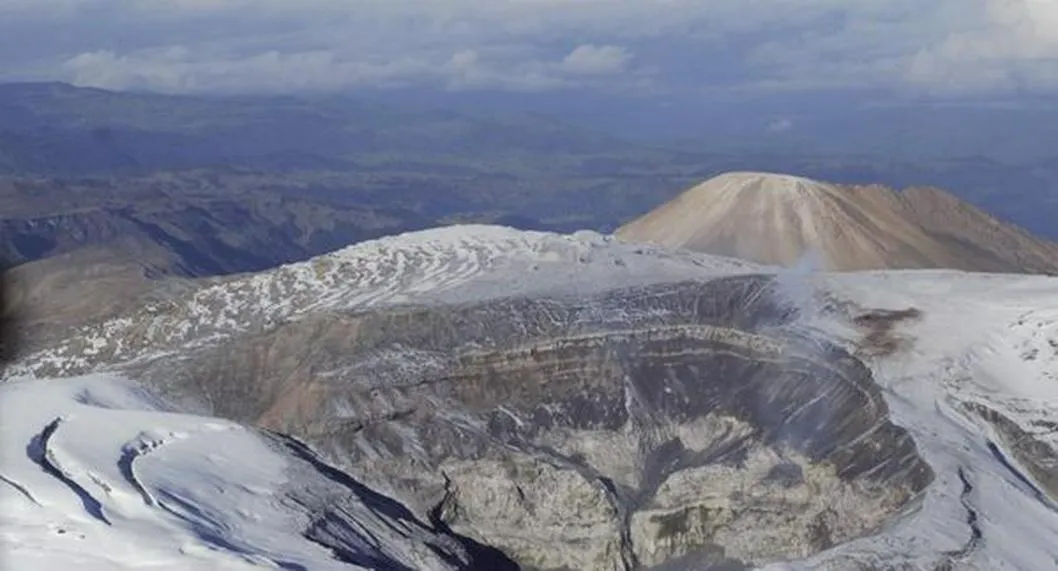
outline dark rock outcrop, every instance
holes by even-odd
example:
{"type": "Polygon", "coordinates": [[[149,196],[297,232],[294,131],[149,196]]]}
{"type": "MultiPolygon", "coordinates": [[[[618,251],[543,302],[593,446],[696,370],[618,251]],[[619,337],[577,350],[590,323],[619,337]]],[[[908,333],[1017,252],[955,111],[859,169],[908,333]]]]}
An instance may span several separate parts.
{"type": "Polygon", "coordinates": [[[410,307],[355,314],[323,312],[198,348],[125,366],[184,406],[298,435],[375,490],[399,499],[417,514],[483,545],[494,546],[526,569],[738,568],[777,559],[806,556],[868,533],[909,507],[933,476],[906,432],[890,422],[886,405],[868,370],[857,358],[794,327],[797,313],[774,294],[768,277],[749,276],[617,291],[588,298],[505,299],[455,306],[410,307]]]}

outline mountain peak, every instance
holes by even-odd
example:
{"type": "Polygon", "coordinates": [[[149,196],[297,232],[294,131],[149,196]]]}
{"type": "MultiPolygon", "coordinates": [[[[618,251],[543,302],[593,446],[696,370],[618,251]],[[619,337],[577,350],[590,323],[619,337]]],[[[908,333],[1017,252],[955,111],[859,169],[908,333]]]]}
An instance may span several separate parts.
{"type": "Polygon", "coordinates": [[[941,190],[912,189],[904,193],[879,185],[858,186],[832,184],[791,175],[761,172],[727,172],[702,183],[616,231],[622,239],[652,243],[671,248],[685,248],[718,255],[737,257],[767,264],[794,265],[807,253],[819,254],[828,270],[946,268],[976,271],[1058,273],[1058,245],[1040,240],[1013,226],[1002,223],[969,204],[941,190]]]}
{"type": "Polygon", "coordinates": [[[778,191],[793,190],[799,188],[811,188],[826,184],[814,180],[799,176],[787,174],[762,171],[733,171],[718,176],[710,181],[715,182],[723,182],[731,184],[752,185],[759,185],[760,190],[778,191]]]}

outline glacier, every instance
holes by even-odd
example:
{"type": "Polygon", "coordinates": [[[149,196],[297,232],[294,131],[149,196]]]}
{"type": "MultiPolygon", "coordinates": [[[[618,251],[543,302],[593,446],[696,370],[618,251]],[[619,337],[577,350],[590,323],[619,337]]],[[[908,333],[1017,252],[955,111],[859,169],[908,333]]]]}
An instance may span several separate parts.
{"type": "MultiPolygon", "coordinates": [[[[843,273],[793,272],[719,257],[662,250],[592,233],[561,235],[486,226],[460,226],[380,239],[258,274],[204,280],[173,290],[162,286],[127,312],[61,335],[42,336],[4,374],[0,389],[2,544],[5,561],[17,569],[123,569],[149,565],[164,569],[470,568],[483,547],[403,506],[388,490],[354,484],[323,450],[279,432],[186,411],[147,389],[135,373],[145,361],[171,359],[325,314],[357,315],[384,310],[445,307],[516,298],[561,300],[665,284],[708,283],[735,276],[778,276],[798,311],[797,330],[842,347],[869,367],[894,424],[906,430],[935,475],[914,505],[872,533],[795,560],[770,562],[761,569],[1058,569],[1058,278],[927,270],[843,273]]],[[[622,320],[611,313],[584,319],[622,320]]]]}

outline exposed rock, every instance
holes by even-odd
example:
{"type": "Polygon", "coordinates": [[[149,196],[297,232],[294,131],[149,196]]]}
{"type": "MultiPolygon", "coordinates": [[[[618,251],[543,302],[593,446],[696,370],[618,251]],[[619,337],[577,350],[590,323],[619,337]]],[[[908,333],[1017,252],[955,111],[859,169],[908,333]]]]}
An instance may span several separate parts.
{"type": "Polygon", "coordinates": [[[787,327],[797,314],[773,294],[769,277],[747,276],[692,283],[634,288],[583,297],[509,298],[458,305],[413,306],[358,313],[321,311],[246,333],[188,344],[178,353],[144,353],[121,367],[188,408],[289,432],[303,438],[372,489],[399,500],[417,515],[481,544],[497,548],[525,569],[741,568],[774,560],[802,557],[871,532],[914,503],[910,502],[933,478],[906,432],[889,421],[887,407],[864,364],[839,348],[787,327]]]}
{"type": "MultiPolygon", "coordinates": [[[[265,270],[284,263],[303,260],[355,242],[430,226],[434,219],[398,208],[345,203],[322,196],[305,181],[278,183],[264,175],[225,176],[223,172],[195,171],[133,177],[70,179],[35,178],[15,179],[0,177],[0,256],[15,265],[67,254],[68,271],[97,263],[102,254],[142,264],[160,273],[188,276],[206,276],[265,270]]],[[[89,267],[82,279],[91,278],[89,267]]]]}
{"type": "Polygon", "coordinates": [[[6,271],[6,263],[0,259],[0,369],[16,356],[19,350],[22,326],[18,310],[15,307],[13,299],[14,295],[13,285],[6,271]]]}
{"type": "Polygon", "coordinates": [[[989,443],[993,453],[1000,456],[999,460],[1015,473],[1018,478],[1029,485],[1041,501],[1053,506],[1058,510],[1058,451],[1050,443],[1019,427],[1017,423],[998,411],[978,403],[963,403],[965,408],[989,424],[1001,440],[1002,448],[993,443],[989,443]],[[1001,450],[1009,450],[1014,460],[1028,472],[1023,474],[1003,456],[1001,450]]]}

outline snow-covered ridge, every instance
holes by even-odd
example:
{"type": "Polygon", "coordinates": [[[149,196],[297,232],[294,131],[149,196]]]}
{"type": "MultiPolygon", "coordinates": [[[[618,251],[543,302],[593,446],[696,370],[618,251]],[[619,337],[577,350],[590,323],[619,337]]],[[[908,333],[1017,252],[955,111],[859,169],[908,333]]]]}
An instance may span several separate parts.
{"type": "Polygon", "coordinates": [[[348,560],[356,553],[365,561],[389,562],[391,568],[450,568],[426,547],[430,530],[391,519],[348,489],[343,490],[254,431],[227,421],[158,411],[129,381],[98,375],[93,377],[8,383],[0,387],[0,553],[7,568],[40,571],[62,570],[107,571],[145,568],[173,571],[267,569],[360,570],[348,560]],[[329,488],[339,488],[343,516],[361,536],[348,536],[345,561],[312,537],[313,517],[327,517],[313,511],[312,500],[329,488]]]}
{"type": "MultiPolygon", "coordinates": [[[[817,276],[812,286],[863,307],[897,310],[913,307],[922,311],[922,319],[896,326],[896,334],[907,337],[908,347],[898,353],[869,361],[877,382],[881,385],[895,423],[908,429],[922,453],[937,474],[924,499],[922,509],[880,535],[845,545],[825,557],[852,555],[856,560],[889,564],[905,562],[916,568],[932,568],[925,562],[946,560],[956,568],[1033,570],[1058,568],[1058,505],[1053,488],[1048,494],[1026,466],[1019,463],[1011,441],[981,411],[995,412],[1050,451],[1037,449],[1045,464],[1058,457],[1058,309],[1058,279],[1039,276],[977,274],[943,271],[907,271],[817,276]]],[[[837,337],[855,340],[860,334],[826,316],[814,325],[837,337]]]]}
{"type": "Polygon", "coordinates": [[[175,350],[223,339],[241,332],[261,330],[320,311],[351,311],[405,303],[479,300],[511,295],[588,293],[605,289],[760,270],[760,266],[733,259],[690,253],[673,253],[654,247],[624,243],[612,237],[586,231],[568,235],[484,225],[460,225],[415,232],[364,242],[305,261],[282,266],[270,271],[206,281],[191,291],[147,303],[136,312],[84,327],[64,343],[32,356],[6,375],[59,375],[103,361],[111,363],[135,358],[149,351],[175,350]]]}
{"type": "MultiPolygon", "coordinates": [[[[907,429],[938,476],[922,500],[922,508],[873,535],[787,568],[857,568],[839,563],[844,555],[866,563],[933,569],[944,557],[958,569],[1058,569],[1058,510],[1036,488],[993,426],[965,406],[979,405],[1003,415],[1025,433],[1058,451],[1058,278],[937,271],[792,275],[786,285],[874,309],[920,309],[922,318],[896,327],[896,334],[908,337],[907,349],[869,361],[896,423],[907,429]]],[[[117,570],[146,559],[170,569],[236,568],[281,561],[323,570],[334,564],[328,553],[282,531],[297,519],[264,498],[288,484],[279,459],[248,430],[223,421],[158,413],[146,399],[98,378],[18,383],[0,386],[0,502],[2,551],[17,543],[15,568],[42,569],[89,565],[117,570]],[[220,550],[191,530],[211,529],[242,550],[239,556],[220,550]],[[197,515],[178,507],[182,499],[206,508],[197,515]],[[54,472],[46,472],[35,459],[47,458],[54,472]]],[[[73,363],[112,363],[158,351],[175,351],[322,311],[357,310],[402,303],[453,302],[507,295],[588,293],[615,287],[761,271],[759,267],[721,258],[665,252],[586,232],[569,236],[485,226],[465,226],[420,232],[368,242],[268,272],[206,282],[187,293],[71,334],[69,341],[23,369],[31,372],[52,360],[57,371],[73,363]]],[[[847,321],[822,313],[809,325],[853,346],[861,334],[847,321]]],[[[407,539],[389,537],[378,540],[388,549],[403,550],[407,539]]]]}

